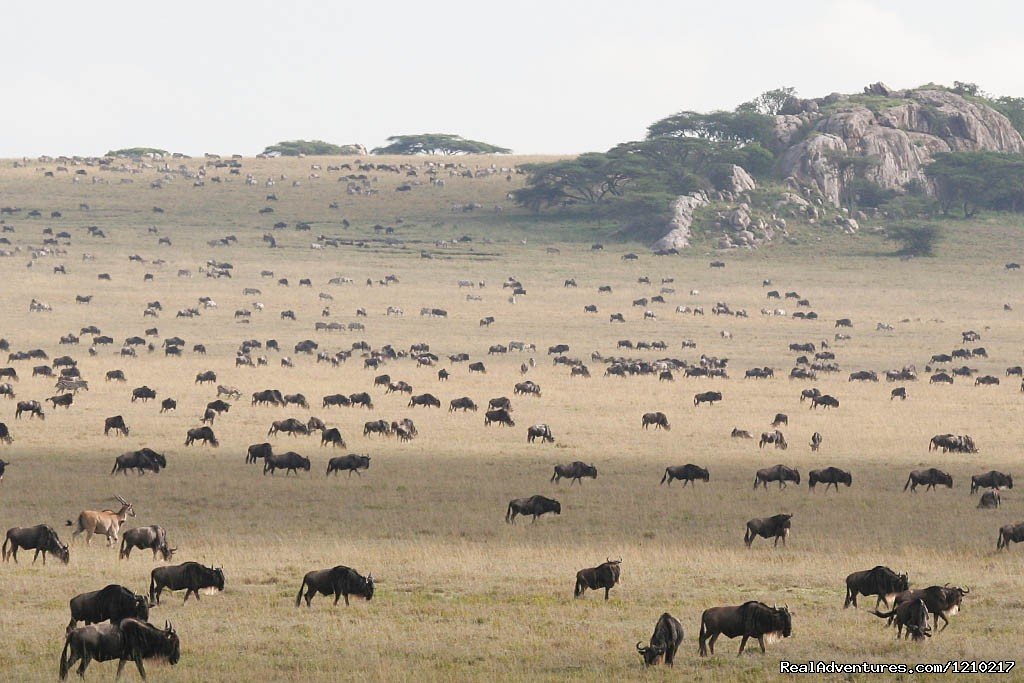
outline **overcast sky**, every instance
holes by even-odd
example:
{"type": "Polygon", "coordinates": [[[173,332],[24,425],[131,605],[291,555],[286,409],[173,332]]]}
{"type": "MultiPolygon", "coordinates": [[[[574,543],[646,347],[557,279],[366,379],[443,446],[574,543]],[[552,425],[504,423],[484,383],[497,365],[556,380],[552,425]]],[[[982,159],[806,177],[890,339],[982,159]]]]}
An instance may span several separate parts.
{"type": "Polygon", "coordinates": [[[1019,39],[1024,3],[850,0],[772,3],[738,0],[728,2],[560,0],[502,2],[445,0],[335,2],[184,0],[158,2],[73,1],[6,3],[3,18],[4,79],[0,88],[0,157],[49,154],[101,154],[114,147],[149,146],[193,154],[206,152],[254,154],[276,141],[303,138],[377,146],[389,135],[447,131],[529,153],[571,153],[606,149],[618,142],[642,137],[648,123],[680,110],[730,108],[768,89],[789,84],[809,98],[834,91],[854,92],[879,79],[896,88],[969,79],[996,94],[1024,95],[1024,43],[1019,39]]]}

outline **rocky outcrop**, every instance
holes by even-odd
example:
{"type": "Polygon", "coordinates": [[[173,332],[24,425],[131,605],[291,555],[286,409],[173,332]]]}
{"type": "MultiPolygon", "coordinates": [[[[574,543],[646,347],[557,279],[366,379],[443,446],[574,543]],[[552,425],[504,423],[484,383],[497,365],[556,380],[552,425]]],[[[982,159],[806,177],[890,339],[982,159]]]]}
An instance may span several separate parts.
{"type": "Polygon", "coordinates": [[[839,206],[845,191],[857,175],[886,189],[904,191],[912,182],[930,192],[934,189],[923,171],[934,155],[939,152],[984,150],[1024,153],[1024,140],[1005,116],[984,104],[935,87],[898,92],[879,82],[865,88],[864,95],[850,96],[835,94],[813,100],[793,100],[776,119],[775,137],[782,151],[777,170],[782,178],[792,178],[805,195],[817,193],[832,205],[839,206]]]}
{"type": "Polygon", "coordinates": [[[669,224],[669,231],[653,245],[653,249],[660,250],[680,249],[688,247],[690,242],[692,224],[696,210],[709,202],[708,198],[704,193],[697,192],[678,197],[672,204],[672,219],[669,224]]]}
{"type": "Polygon", "coordinates": [[[756,184],[752,176],[744,169],[737,165],[732,165],[730,175],[728,181],[728,190],[736,194],[754,190],[756,188],[756,184]]]}

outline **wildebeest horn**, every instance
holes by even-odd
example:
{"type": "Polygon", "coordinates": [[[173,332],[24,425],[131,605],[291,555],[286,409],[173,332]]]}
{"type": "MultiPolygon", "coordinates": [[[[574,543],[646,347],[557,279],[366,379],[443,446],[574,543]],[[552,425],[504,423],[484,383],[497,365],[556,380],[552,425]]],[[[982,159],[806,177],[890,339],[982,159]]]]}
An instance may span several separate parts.
{"type": "Polygon", "coordinates": [[[963,594],[967,594],[970,593],[970,589],[966,587],[964,587],[960,589],[963,594]]]}
{"type": "Polygon", "coordinates": [[[636,647],[637,651],[642,653],[648,648],[643,648],[640,641],[636,642],[636,647]]]}

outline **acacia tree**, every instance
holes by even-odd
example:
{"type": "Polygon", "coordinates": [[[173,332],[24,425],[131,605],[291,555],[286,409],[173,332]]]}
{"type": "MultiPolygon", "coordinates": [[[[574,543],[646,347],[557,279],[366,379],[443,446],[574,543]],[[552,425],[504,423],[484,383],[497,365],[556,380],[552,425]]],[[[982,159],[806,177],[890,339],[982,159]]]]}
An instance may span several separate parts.
{"type": "Polygon", "coordinates": [[[479,141],[465,139],[460,136],[448,134],[420,134],[418,135],[400,135],[387,138],[388,145],[372,149],[372,153],[382,155],[390,154],[399,155],[432,154],[452,155],[457,154],[506,154],[511,153],[510,149],[479,141]]]}

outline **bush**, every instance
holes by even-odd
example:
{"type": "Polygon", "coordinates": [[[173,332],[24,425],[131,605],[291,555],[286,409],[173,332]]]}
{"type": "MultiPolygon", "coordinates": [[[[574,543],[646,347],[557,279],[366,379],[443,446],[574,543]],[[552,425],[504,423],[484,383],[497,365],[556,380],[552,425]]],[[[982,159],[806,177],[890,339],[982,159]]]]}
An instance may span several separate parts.
{"type": "Polygon", "coordinates": [[[899,256],[930,257],[934,256],[935,248],[942,235],[940,229],[934,225],[920,225],[914,226],[904,225],[890,227],[887,231],[886,240],[896,242],[900,247],[894,254],[899,256]]]}
{"type": "Polygon", "coordinates": [[[294,140],[285,141],[266,147],[263,154],[278,153],[284,156],[297,156],[301,155],[314,156],[337,156],[359,154],[363,153],[362,149],[355,145],[347,145],[341,146],[320,140],[294,140]]]}

